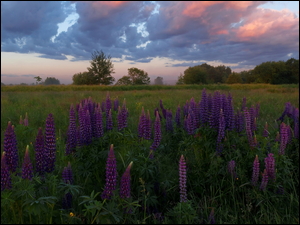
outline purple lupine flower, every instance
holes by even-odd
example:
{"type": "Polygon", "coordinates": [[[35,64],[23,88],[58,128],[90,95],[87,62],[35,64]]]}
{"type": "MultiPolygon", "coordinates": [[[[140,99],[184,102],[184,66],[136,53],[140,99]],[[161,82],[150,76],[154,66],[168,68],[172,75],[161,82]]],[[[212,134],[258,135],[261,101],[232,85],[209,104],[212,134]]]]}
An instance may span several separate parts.
{"type": "Polygon", "coordinates": [[[14,126],[10,124],[12,123],[9,120],[4,136],[4,148],[6,163],[8,167],[10,172],[15,172],[17,167],[18,167],[18,153],[16,136],[14,130],[14,126]]]}
{"type": "Polygon", "coordinates": [[[266,157],[264,161],[265,163],[265,167],[267,171],[268,175],[269,179],[275,181],[276,176],[275,163],[275,158],[273,157],[274,155],[273,153],[269,153],[267,157],[266,157]]]}
{"type": "Polygon", "coordinates": [[[268,173],[266,169],[264,169],[264,171],[262,175],[262,181],[260,187],[260,188],[263,192],[265,190],[268,183],[268,173]]]}
{"type": "Polygon", "coordinates": [[[217,153],[221,153],[219,148],[221,141],[225,136],[225,123],[224,114],[222,109],[220,109],[219,118],[219,123],[218,127],[219,127],[218,131],[217,144],[217,153]]]}
{"type": "Polygon", "coordinates": [[[45,172],[46,161],[45,157],[44,146],[44,137],[43,132],[41,127],[39,127],[37,137],[36,135],[35,148],[35,158],[36,172],[37,172],[41,175],[43,175],[45,172]]]}
{"type": "Polygon", "coordinates": [[[131,192],[130,181],[131,179],[130,174],[130,170],[132,166],[132,164],[133,162],[131,161],[121,178],[120,185],[120,197],[124,199],[125,198],[129,198],[131,197],[131,193],[129,192],[131,192]]]}
{"type": "Polygon", "coordinates": [[[85,127],[86,143],[85,141],[86,145],[89,145],[92,141],[92,131],[91,118],[89,110],[87,108],[85,115],[85,127]]]}
{"type": "Polygon", "coordinates": [[[86,143],[86,128],[85,123],[86,123],[84,107],[83,107],[82,103],[80,103],[78,112],[79,128],[79,135],[78,142],[78,146],[84,146],[86,143]]]}
{"type": "Polygon", "coordinates": [[[231,176],[235,179],[237,178],[237,175],[235,169],[236,164],[234,160],[232,160],[228,162],[228,171],[231,176]]]}
{"type": "Polygon", "coordinates": [[[1,191],[4,191],[6,189],[10,189],[12,186],[10,173],[9,168],[6,162],[6,153],[7,152],[3,151],[1,161],[1,191]]]}
{"type": "MultiPolygon", "coordinates": [[[[69,184],[73,184],[73,173],[71,167],[70,162],[68,162],[68,166],[66,167],[64,167],[62,174],[62,178],[64,182],[64,183],[69,184]]],[[[72,197],[73,197],[71,193],[69,192],[65,194],[63,198],[62,207],[65,209],[70,209],[72,206],[72,197]]]]}
{"type": "Polygon", "coordinates": [[[288,127],[283,121],[280,126],[280,144],[279,155],[284,155],[286,146],[287,146],[288,140],[288,127]]]}
{"type": "Polygon", "coordinates": [[[53,115],[50,113],[47,118],[46,120],[45,133],[45,160],[47,161],[46,166],[46,172],[52,172],[54,169],[56,157],[56,144],[55,127],[53,115]]]}
{"type": "Polygon", "coordinates": [[[118,130],[119,131],[121,131],[123,128],[123,124],[124,124],[123,120],[123,116],[121,106],[118,106],[117,122],[118,130]]]}
{"type": "Polygon", "coordinates": [[[157,112],[158,114],[161,122],[162,119],[162,116],[160,115],[159,110],[160,109],[156,108],[154,110],[154,115],[155,119],[156,117],[157,112]]]}
{"type": "Polygon", "coordinates": [[[268,125],[266,121],[263,132],[263,137],[267,137],[266,138],[269,136],[268,127],[268,125]]]}
{"type": "Polygon", "coordinates": [[[180,116],[181,110],[180,106],[179,104],[176,111],[175,120],[175,121],[178,127],[180,127],[181,123],[181,114],[180,116]]]}
{"type": "Polygon", "coordinates": [[[23,121],[24,126],[28,126],[28,115],[26,111],[25,117],[23,121]]]}
{"type": "Polygon", "coordinates": [[[128,109],[126,107],[126,101],[124,97],[123,103],[121,108],[121,112],[123,119],[122,118],[123,123],[122,125],[122,129],[127,127],[127,119],[129,115],[128,109]]]}
{"type": "Polygon", "coordinates": [[[106,165],[106,181],[105,188],[101,196],[103,200],[104,199],[110,199],[113,193],[112,192],[116,189],[117,179],[117,175],[116,160],[113,148],[113,144],[111,144],[106,165]]]}
{"type": "Polygon", "coordinates": [[[212,209],[209,216],[208,221],[210,224],[215,224],[216,222],[215,223],[214,212],[214,208],[212,208],[212,209]]]}
{"type": "Polygon", "coordinates": [[[118,111],[119,105],[119,101],[117,96],[114,101],[114,111],[118,111]]]}
{"type": "Polygon", "coordinates": [[[76,119],[75,110],[73,106],[73,104],[71,104],[69,114],[69,125],[67,135],[67,141],[66,145],[65,154],[68,155],[72,153],[73,152],[75,152],[77,144],[76,135],[76,119]]]}
{"type": "Polygon", "coordinates": [[[144,110],[144,107],[142,107],[142,111],[140,117],[139,116],[138,132],[138,137],[140,138],[144,138],[145,134],[144,136],[145,129],[146,117],[144,110]]]}
{"type": "Polygon", "coordinates": [[[109,110],[113,107],[110,106],[112,105],[111,102],[109,92],[107,92],[106,101],[106,106],[105,104],[106,108],[106,116],[110,115],[109,114],[109,110]]]}
{"type": "Polygon", "coordinates": [[[25,179],[32,180],[33,174],[33,168],[32,164],[30,160],[29,151],[29,145],[27,145],[25,153],[23,162],[22,167],[22,178],[25,179]]]}
{"type": "Polygon", "coordinates": [[[153,150],[156,150],[160,143],[162,137],[161,134],[161,127],[160,118],[158,113],[157,111],[156,116],[154,124],[154,141],[150,148],[153,150]]]}
{"type": "Polygon", "coordinates": [[[251,116],[247,108],[247,106],[244,110],[245,123],[246,131],[247,136],[250,147],[253,148],[254,146],[253,138],[252,134],[251,123],[251,116]]]}
{"type": "Polygon", "coordinates": [[[147,114],[145,124],[144,138],[147,140],[150,140],[151,138],[151,121],[150,114],[149,110],[147,110],[147,114]]]}
{"type": "Polygon", "coordinates": [[[258,156],[257,154],[253,163],[253,169],[252,176],[252,180],[251,182],[253,186],[257,186],[256,185],[258,181],[259,175],[259,161],[258,156]]]}
{"type": "Polygon", "coordinates": [[[64,167],[62,174],[62,178],[64,182],[64,183],[68,184],[72,184],[74,183],[73,174],[70,162],[69,161],[67,167],[64,167]]]}
{"type": "Polygon", "coordinates": [[[186,171],[186,163],[184,158],[182,154],[181,157],[179,161],[179,179],[180,197],[180,202],[186,202],[187,200],[187,188],[186,184],[187,180],[186,171]]]}
{"type": "Polygon", "coordinates": [[[235,115],[235,130],[239,133],[241,133],[244,129],[245,123],[243,113],[244,112],[240,112],[238,109],[235,115]]]}
{"type": "Polygon", "coordinates": [[[113,129],[113,124],[112,115],[111,108],[108,112],[108,114],[106,118],[106,130],[108,131],[113,129]]]}
{"type": "Polygon", "coordinates": [[[102,112],[100,104],[96,107],[94,114],[95,112],[95,138],[99,138],[103,136],[104,133],[103,128],[103,123],[102,112]]]}
{"type": "Polygon", "coordinates": [[[170,110],[166,110],[166,130],[172,132],[173,132],[173,128],[172,117],[172,111],[170,110]]]}
{"type": "Polygon", "coordinates": [[[224,103],[227,103],[225,104],[224,105],[224,113],[225,119],[226,129],[230,130],[229,131],[234,129],[234,115],[233,102],[231,94],[229,93],[227,98],[225,100],[224,98],[224,103]],[[226,114],[225,112],[226,110],[226,114]]]}

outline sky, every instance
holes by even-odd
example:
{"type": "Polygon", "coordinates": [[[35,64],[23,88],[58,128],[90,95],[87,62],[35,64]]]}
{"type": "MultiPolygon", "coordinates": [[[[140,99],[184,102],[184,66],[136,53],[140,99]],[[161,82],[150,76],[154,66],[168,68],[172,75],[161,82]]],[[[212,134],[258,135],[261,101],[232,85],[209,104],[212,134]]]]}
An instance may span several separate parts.
{"type": "Polygon", "coordinates": [[[252,69],[257,65],[267,61],[285,61],[291,58],[299,59],[299,1],[153,1],[139,2],[121,1],[24,1],[17,2],[11,1],[1,1],[1,82],[5,84],[36,83],[34,77],[39,76],[44,80],[48,77],[54,77],[64,84],[71,84],[73,75],[77,73],[86,71],[90,65],[91,53],[96,50],[103,51],[106,55],[111,57],[114,67],[113,77],[117,80],[128,73],[129,68],[135,67],[147,72],[152,82],[158,76],[162,77],[165,84],[174,84],[180,75],[189,67],[206,63],[213,66],[223,65],[228,66],[235,72],[252,69]]]}

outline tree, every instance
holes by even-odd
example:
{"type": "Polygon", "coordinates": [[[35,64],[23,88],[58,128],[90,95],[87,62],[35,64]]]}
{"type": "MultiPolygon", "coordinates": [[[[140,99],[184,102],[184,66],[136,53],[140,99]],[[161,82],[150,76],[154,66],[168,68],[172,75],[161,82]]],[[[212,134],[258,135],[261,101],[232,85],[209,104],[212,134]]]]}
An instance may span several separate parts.
{"type": "Polygon", "coordinates": [[[95,84],[94,81],[93,77],[89,72],[85,72],[81,73],[82,72],[74,74],[72,78],[74,86],[75,85],[91,85],[95,84]]]}
{"type": "Polygon", "coordinates": [[[180,85],[184,84],[183,75],[181,72],[176,83],[176,85],[180,85]]]}
{"type": "Polygon", "coordinates": [[[148,73],[140,69],[133,67],[128,69],[128,75],[126,75],[121,78],[117,81],[116,85],[146,85],[150,83],[150,78],[148,77],[148,73]]]}
{"type": "Polygon", "coordinates": [[[132,85],[132,82],[129,76],[123,76],[123,77],[119,79],[115,85],[132,85]]]}
{"type": "Polygon", "coordinates": [[[163,85],[163,78],[158,76],[154,81],[154,84],[157,85],[163,85]]]}
{"type": "Polygon", "coordinates": [[[39,76],[33,78],[36,79],[36,84],[40,84],[38,83],[43,79],[39,76]]]}
{"type": "Polygon", "coordinates": [[[242,83],[242,79],[240,74],[238,73],[233,72],[233,73],[229,75],[226,81],[227,84],[242,83]]]}
{"type": "Polygon", "coordinates": [[[204,69],[199,66],[193,66],[195,67],[190,67],[184,71],[184,73],[183,80],[185,84],[198,84],[202,83],[206,84],[207,82],[207,74],[204,69]]]}
{"type": "Polygon", "coordinates": [[[89,73],[88,75],[92,78],[88,79],[89,80],[93,80],[93,84],[97,84],[108,85],[112,84],[115,80],[116,79],[110,75],[115,72],[114,71],[113,66],[110,55],[106,56],[101,49],[101,51],[100,52],[96,50],[92,54],[92,61],[90,61],[91,65],[91,66],[87,68],[89,73]]]}
{"type": "Polygon", "coordinates": [[[59,85],[60,83],[61,82],[57,79],[53,77],[47,77],[44,82],[44,85],[59,85]]]}

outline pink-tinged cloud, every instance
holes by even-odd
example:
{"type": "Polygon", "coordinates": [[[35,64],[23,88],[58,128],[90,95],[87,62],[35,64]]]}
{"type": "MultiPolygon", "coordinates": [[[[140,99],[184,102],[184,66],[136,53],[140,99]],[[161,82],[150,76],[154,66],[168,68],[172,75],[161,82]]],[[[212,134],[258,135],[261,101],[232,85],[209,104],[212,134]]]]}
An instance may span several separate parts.
{"type": "Polygon", "coordinates": [[[285,38],[284,32],[288,31],[291,36],[299,38],[299,18],[295,17],[294,13],[287,10],[283,10],[279,11],[275,10],[265,9],[258,8],[257,10],[250,15],[245,19],[245,23],[236,30],[236,38],[241,41],[251,41],[260,40],[264,38],[274,39],[276,36],[279,41],[280,34],[282,34],[281,38],[285,38]]]}
{"type": "Polygon", "coordinates": [[[216,6],[215,9],[222,9],[229,10],[227,9],[235,10],[244,11],[249,9],[249,7],[257,7],[257,6],[265,3],[265,1],[198,1],[188,2],[189,1],[185,2],[185,8],[182,13],[183,15],[198,18],[196,17],[201,17],[204,12],[207,14],[207,10],[211,10],[209,9],[213,7],[211,6],[216,6]]]}

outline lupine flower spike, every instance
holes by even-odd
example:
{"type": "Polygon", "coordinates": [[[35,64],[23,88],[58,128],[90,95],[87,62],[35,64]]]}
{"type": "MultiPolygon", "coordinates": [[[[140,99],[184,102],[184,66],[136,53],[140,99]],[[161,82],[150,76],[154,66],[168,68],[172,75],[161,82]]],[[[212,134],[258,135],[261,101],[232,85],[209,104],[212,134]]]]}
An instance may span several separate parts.
{"type": "Polygon", "coordinates": [[[268,174],[267,169],[264,169],[264,171],[262,175],[262,181],[260,187],[260,188],[263,192],[265,190],[268,183],[268,174]]]}
{"type": "Polygon", "coordinates": [[[10,189],[12,187],[11,182],[11,178],[10,174],[9,169],[6,163],[6,155],[4,154],[6,154],[3,150],[1,161],[1,191],[5,190],[6,189],[10,189]]]}
{"type": "Polygon", "coordinates": [[[258,156],[257,154],[253,163],[253,167],[252,178],[252,182],[251,182],[253,186],[257,186],[256,185],[258,181],[259,175],[259,161],[258,156]]]}
{"type": "Polygon", "coordinates": [[[266,157],[264,161],[265,161],[265,167],[267,171],[268,175],[269,179],[275,181],[276,176],[275,163],[275,158],[273,157],[274,155],[273,153],[269,153],[268,156],[269,157],[266,157]]]}
{"type": "Polygon", "coordinates": [[[104,199],[110,199],[112,195],[112,193],[116,188],[117,176],[116,161],[114,152],[113,148],[113,144],[111,144],[106,165],[106,181],[105,188],[101,196],[103,200],[104,199]]]}
{"type": "Polygon", "coordinates": [[[131,178],[130,175],[130,170],[132,166],[133,162],[131,161],[121,178],[120,185],[120,197],[124,199],[125,198],[129,198],[131,197],[130,190],[131,192],[130,183],[131,178]]]}
{"type": "Polygon", "coordinates": [[[9,120],[7,128],[4,135],[4,149],[3,149],[6,155],[5,157],[7,166],[8,166],[10,172],[15,172],[17,167],[18,167],[18,153],[16,136],[14,131],[14,127],[11,123],[9,120]]]}
{"type": "Polygon", "coordinates": [[[186,174],[186,163],[184,158],[182,154],[179,163],[179,180],[180,196],[180,202],[186,202],[187,200],[187,196],[186,183],[187,179],[186,174]]]}
{"type": "Polygon", "coordinates": [[[214,211],[214,207],[211,211],[210,216],[209,214],[209,219],[208,220],[210,224],[215,224],[214,211]]]}
{"type": "Polygon", "coordinates": [[[46,166],[46,172],[52,172],[54,169],[56,157],[56,139],[55,132],[54,119],[52,114],[50,113],[47,118],[46,120],[45,137],[45,160],[47,161],[46,166]]]}
{"type": "Polygon", "coordinates": [[[24,157],[24,159],[22,167],[22,178],[25,179],[32,180],[33,174],[33,168],[32,164],[30,160],[29,151],[29,145],[27,145],[24,157]]]}

